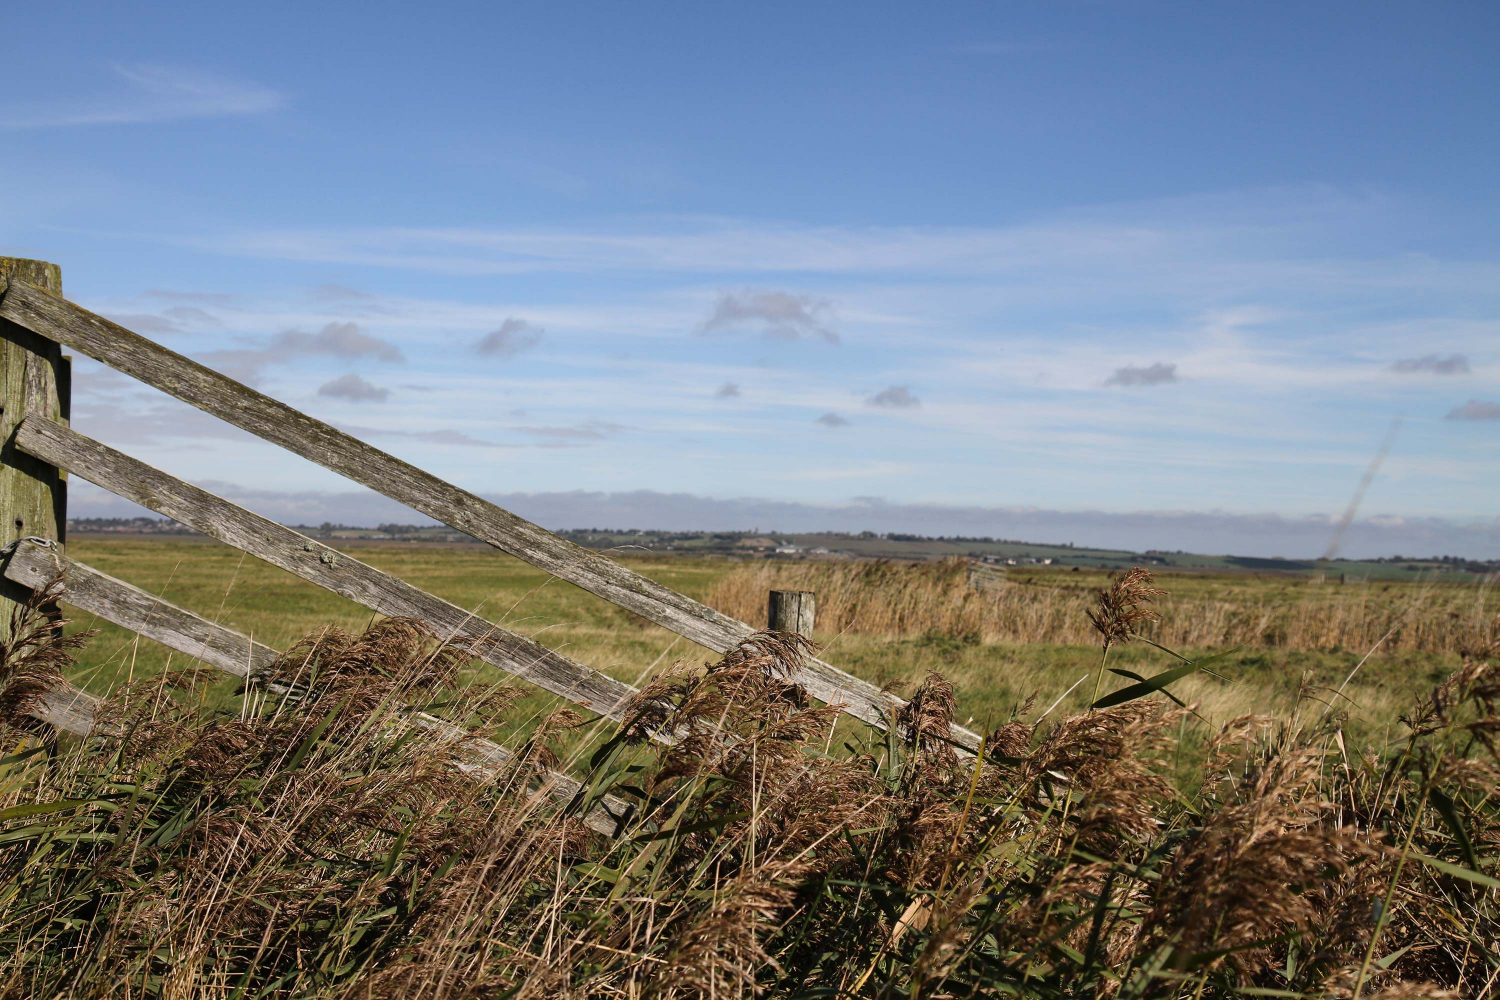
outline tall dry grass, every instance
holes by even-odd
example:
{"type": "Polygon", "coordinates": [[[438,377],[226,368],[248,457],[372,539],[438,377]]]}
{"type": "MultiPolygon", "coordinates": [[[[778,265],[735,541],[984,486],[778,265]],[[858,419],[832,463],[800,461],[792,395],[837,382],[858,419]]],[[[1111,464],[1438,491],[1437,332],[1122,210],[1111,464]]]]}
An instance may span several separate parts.
{"type": "MultiPolygon", "coordinates": [[[[383,621],[362,635],[315,634],[273,670],[276,695],[245,690],[234,712],[203,713],[191,694],[202,678],[184,673],[123,691],[113,698],[105,737],[64,745],[15,714],[68,657],[49,621],[21,619],[0,654],[0,740],[0,997],[490,997],[665,998],[800,997],[1469,997],[1489,994],[1500,977],[1499,683],[1485,648],[1406,714],[1402,738],[1388,745],[1348,746],[1336,718],[1308,712],[1302,725],[1248,717],[1218,730],[1191,781],[1179,781],[1178,750],[1192,716],[1155,692],[1166,674],[1070,718],[1046,719],[1026,704],[988,736],[980,759],[961,757],[945,738],[955,702],[943,678],[930,676],[889,731],[834,743],[834,714],[788,680],[806,646],[793,636],[759,635],[705,669],[682,668],[652,684],[588,760],[556,761],[553,737],[577,716],[541,719],[513,767],[491,776],[461,770],[455,738],[409,725],[407,703],[442,704],[456,718],[507,712],[504,693],[478,705],[450,687],[460,653],[434,647],[415,622],[383,621]],[[604,792],[632,799],[639,811],[615,838],[592,833],[576,817],[604,792]],[[575,766],[586,787],[569,809],[532,793],[540,767],[575,766]]],[[[1136,641],[1147,579],[1095,602],[1101,647],[1136,641]]]]}
{"type": "MultiPolygon", "coordinates": [[[[799,589],[817,592],[819,630],[824,635],[846,632],[901,639],[931,633],[972,637],[985,642],[1087,644],[1094,638],[1086,613],[1094,600],[1092,588],[1070,582],[1063,574],[1049,573],[1027,582],[986,573],[977,577],[966,560],[950,559],[925,563],[845,562],[755,563],[734,569],[715,583],[706,602],[743,620],[763,620],[765,596],[769,589],[799,589]]],[[[1161,643],[1185,649],[1241,646],[1321,650],[1367,650],[1384,637],[1384,649],[1453,654],[1483,646],[1500,634],[1500,592],[1487,585],[1420,584],[1336,586],[1298,581],[1275,585],[1239,587],[1232,597],[1166,596],[1159,605],[1163,621],[1147,634],[1161,643]]]]}

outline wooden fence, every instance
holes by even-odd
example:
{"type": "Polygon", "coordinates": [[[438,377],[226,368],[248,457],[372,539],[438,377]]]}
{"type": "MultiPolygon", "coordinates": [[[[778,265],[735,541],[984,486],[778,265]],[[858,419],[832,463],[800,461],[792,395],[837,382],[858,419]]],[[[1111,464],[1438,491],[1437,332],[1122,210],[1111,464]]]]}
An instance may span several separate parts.
{"type": "MultiPolygon", "coordinates": [[[[70,369],[62,348],[74,350],[391,498],[711,650],[728,652],[756,630],[587,549],[62,298],[60,269],[43,262],[0,257],[0,373],[5,381],[0,406],[0,527],[8,544],[0,591],[0,613],[62,574],[68,603],[217,668],[254,680],[276,651],[66,557],[66,475],[77,476],[384,615],[419,617],[443,640],[455,641],[489,664],[608,719],[619,721],[636,689],[314,540],[91,439],[68,427],[70,369]]],[[[811,695],[870,725],[886,729],[903,701],[819,659],[809,659],[794,677],[811,695]]],[[[65,684],[36,701],[31,714],[61,729],[84,736],[93,728],[94,698],[65,684]]],[[[489,741],[469,740],[476,767],[503,765],[509,751],[489,741]]],[[[611,799],[596,805],[586,818],[598,829],[613,829],[626,805],[611,799]]],[[[553,774],[541,791],[571,801],[579,785],[566,775],[553,774]]],[[[955,725],[952,742],[971,753],[979,748],[976,734],[955,725]]],[[[443,721],[418,714],[419,725],[447,728],[443,721]]]]}

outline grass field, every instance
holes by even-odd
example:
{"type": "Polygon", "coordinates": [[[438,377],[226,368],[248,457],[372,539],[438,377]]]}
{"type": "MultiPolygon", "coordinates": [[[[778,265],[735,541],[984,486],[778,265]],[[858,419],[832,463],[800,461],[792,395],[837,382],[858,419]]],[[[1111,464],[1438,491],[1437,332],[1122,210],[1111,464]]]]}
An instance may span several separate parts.
{"type": "MultiPolygon", "coordinates": [[[[794,586],[819,592],[819,642],[827,660],[903,695],[930,672],[941,672],[956,688],[959,718],[981,728],[1004,721],[1029,697],[1042,709],[1061,698],[1056,712],[1076,711],[1088,702],[1100,655],[1085,610],[1107,578],[1103,572],[1050,571],[1029,567],[1000,581],[973,585],[952,562],[917,565],[764,562],[622,553],[622,562],[669,586],[755,624],[763,620],[766,590],[794,586]]],[[[1453,669],[1461,645],[1483,641],[1500,610],[1495,589],[1482,583],[1375,583],[1340,588],[1293,576],[1164,574],[1159,641],[1193,657],[1230,650],[1211,675],[1188,678],[1177,689],[1212,724],[1255,712],[1287,716],[1295,710],[1348,713],[1351,729],[1363,733],[1387,729],[1413,696],[1453,669]]],[[[358,558],[632,684],[677,661],[700,665],[712,654],[494,550],[468,545],[357,544],[349,550],[358,558]]],[[[371,621],[369,611],[245,555],[205,540],[82,537],[69,544],[73,557],[279,649],[327,624],[357,630],[371,621]]],[[[101,633],[82,654],[73,680],[100,695],[184,659],[122,630],[81,617],[74,627],[99,627],[101,633]]],[[[1113,649],[1109,666],[1148,673],[1171,665],[1167,655],[1138,643],[1113,649]]],[[[557,706],[548,696],[526,702],[538,714],[557,706]]],[[[472,679],[493,684],[501,673],[485,667],[472,679]]],[[[1106,674],[1108,687],[1130,681],[1106,674]]]]}
{"type": "MultiPolygon", "coordinates": [[[[709,654],[646,623],[642,623],[573,587],[487,547],[462,545],[356,545],[348,549],[354,556],[494,622],[529,636],[623,679],[640,675],[660,658],[678,656],[700,659],[709,654]]],[[[373,614],[360,606],[237,551],[206,540],[122,540],[84,537],[71,541],[68,552],[74,558],[279,649],[325,624],[358,630],[368,624],[373,614]]],[[[81,659],[77,682],[100,693],[122,680],[159,671],[172,657],[163,648],[107,625],[82,617],[74,624],[103,630],[81,659]]],[[[664,559],[631,563],[668,586],[701,598],[722,568],[710,562],[664,559]]]]}

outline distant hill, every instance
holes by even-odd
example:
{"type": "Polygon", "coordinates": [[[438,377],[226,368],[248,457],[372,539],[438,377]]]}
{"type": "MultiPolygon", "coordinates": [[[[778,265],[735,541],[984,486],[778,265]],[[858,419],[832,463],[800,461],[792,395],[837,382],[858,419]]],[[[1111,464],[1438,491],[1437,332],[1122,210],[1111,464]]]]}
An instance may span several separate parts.
{"type": "MultiPolygon", "coordinates": [[[[590,528],[558,532],[563,536],[590,549],[682,555],[713,555],[763,559],[868,559],[927,560],[949,557],[969,558],[996,565],[1070,566],[1112,569],[1141,565],[1181,571],[1309,574],[1316,573],[1341,574],[1354,579],[1411,579],[1417,576],[1470,580],[1500,573],[1500,561],[1470,560],[1454,556],[1396,557],[1368,560],[1302,560],[1150,550],[1144,552],[1076,547],[1070,543],[1044,543],[984,537],[932,537],[900,533],[770,533],[755,531],[679,532],[590,528]]],[[[292,526],[305,534],[325,541],[449,544],[478,544],[461,532],[439,525],[384,524],[372,528],[326,523],[292,526]]],[[[169,519],[139,517],[135,518],[89,518],[69,520],[70,533],[152,537],[195,536],[194,530],[169,519]]]]}

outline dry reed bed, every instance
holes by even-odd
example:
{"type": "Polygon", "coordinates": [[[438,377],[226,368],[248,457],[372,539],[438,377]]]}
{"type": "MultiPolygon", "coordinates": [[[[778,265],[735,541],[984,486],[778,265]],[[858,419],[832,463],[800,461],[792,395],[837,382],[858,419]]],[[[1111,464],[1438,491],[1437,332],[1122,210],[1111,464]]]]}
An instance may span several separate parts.
{"type": "MultiPolygon", "coordinates": [[[[707,603],[743,620],[763,620],[766,591],[773,589],[815,590],[820,634],[847,632],[902,639],[932,633],[974,637],[986,642],[1088,644],[1095,638],[1085,614],[1093,599],[1091,591],[1054,572],[1037,582],[1009,582],[986,575],[975,579],[966,560],[950,559],[926,563],[862,562],[759,563],[737,568],[719,579],[707,597],[707,603]]],[[[1500,592],[1487,585],[1368,584],[1345,586],[1290,582],[1273,586],[1245,586],[1231,599],[1165,596],[1161,605],[1164,621],[1147,634],[1173,648],[1274,647],[1314,650],[1368,650],[1384,637],[1383,649],[1453,654],[1485,646],[1500,631],[1500,592]]]]}
{"type": "MultiPolygon", "coordinates": [[[[505,691],[480,702],[449,688],[459,657],[429,645],[418,622],[384,621],[359,637],[327,630],[292,651],[272,670],[285,695],[244,694],[236,712],[205,715],[193,702],[198,676],[185,673],[120,692],[109,702],[115,736],[61,746],[14,714],[69,658],[45,618],[20,619],[0,653],[0,738],[0,997],[488,997],[665,998],[800,997],[1283,997],[1384,998],[1486,996],[1500,977],[1498,682],[1485,649],[1407,713],[1404,737],[1388,746],[1349,747],[1334,718],[1299,727],[1250,717],[1216,731],[1193,781],[1175,782],[1182,735],[1197,720],[1154,695],[1053,720],[1025,705],[990,735],[981,761],[960,758],[943,739],[954,705],[948,684],[931,675],[889,733],[830,747],[834,714],[785,679],[804,650],[795,636],[759,635],[705,670],[680,669],[643,691],[629,720],[586,761],[556,761],[555,734],[582,723],[569,713],[538,720],[513,769],[486,778],[458,771],[452,740],[406,726],[403,704],[442,702],[456,718],[493,718],[508,711],[505,691]],[[570,763],[587,777],[585,798],[608,791],[635,799],[640,811],[615,838],[601,837],[530,790],[540,767],[570,763]],[[670,748],[644,741],[664,728],[683,736],[670,748]]],[[[1134,640],[1155,615],[1149,576],[1122,577],[1095,600],[1092,627],[1103,650],[1134,640]]]]}

